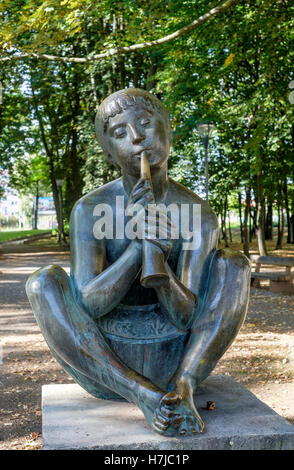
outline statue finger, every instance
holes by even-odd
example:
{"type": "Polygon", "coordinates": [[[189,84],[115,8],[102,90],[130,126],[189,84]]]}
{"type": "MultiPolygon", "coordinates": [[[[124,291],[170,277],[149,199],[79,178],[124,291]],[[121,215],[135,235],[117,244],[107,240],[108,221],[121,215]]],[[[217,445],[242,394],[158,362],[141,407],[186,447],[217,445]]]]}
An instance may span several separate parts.
{"type": "Polygon", "coordinates": [[[150,215],[151,216],[157,218],[159,220],[164,220],[167,224],[168,218],[166,212],[159,209],[158,209],[155,204],[155,207],[150,207],[149,211],[150,215]]]}
{"type": "Polygon", "coordinates": [[[199,427],[197,421],[194,417],[190,416],[188,420],[189,424],[190,432],[194,434],[200,432],[199,427]]]}
{"type": "Polygon", "coordinates": [[[163,425],[160,423],[155,419],[153,419],[152,424],[153,429],[159,433],[162,434],[164,433],[168,426],[169,425],[163,425]]]}
{"type": "Polygon", "coordinates": [[[132,196],[139,190],[144,186],[145,180],[145,179],[140,178],[140,179],[133,187],[131,191],[130,196],[132,196]]]}
{"type": "Polygon", "coordinates": [[[148,209],[148,214],[147,219],[148,223],[149,223],[157,227],[167,231],[168,230],[168,226],[165,220],[161,220],[157,218],[151,214],[150,213],[148,209]]]}
{"type": "Polygon", "coordinates": [[[165,227],[167,227],[168,232],[171,233],[171,232],[176,230],[177,227],[176,226],[172,221],[170,218],[168,218],[165,212],[159,212],[161,213],[155,212],[153,208],[148,208],[148,217],[153,220],[156,220],[158,224],[158,225],[162,225],[165,227]]]}
{"type": "Polygon", "coordinates": [[[174,230],[178,227],[177,226],[172,220],[173,219],[168,219],[167,221],[167,225],[170,230],[174,230]]]}
{"type": "Polygon", "coordinates": [[[130,194],[131,197],[135,196],[137,193],[143,189],[147,189],[150,188],[151,190],[151,184],[149,180],[145,178],[140,178],[138,182],[134,185],[130,194]]]}
{"type": "Polygon", "coordinates": [[[136,203],[138,203],[144,206],[144,207],[149,204],[153,202],[154,201],[153,194],[149,191],[147,191],[140,195],[140,197],[136,203]]]}
{"type": "Polygon", "coordinates": [[[174,428],[179,428],[179,427],[181,424],[183,420],[183,417],[180,415],[174,415],[174,417],[172,419],[172,423],[174,428]]]}
{"type": "Polygon", "coordinates": [[[179,434],[182,435],[186,435],[188,432],[188,427],[186,418],[183,418],[182,422],[179,429],[179,434]]]}
{"type": "Polygon", "coordinates": [[[142,195],[149,191],[149,189],[145,187],[141,187],[139,188],[135,191],[133,192],[132,196],[132,200],[136,200],[137,199],[142,195]]]}
{"type": "Polygon", "coordinates": [[[160,406],[160,411],[161,415],[165,418],[170,418],[173,414],[173,410],[167,406],[163,405],[160,406]]]}
{"type": "Polygon", "coordinates": [[[169,423],[169,417],[171,416],[166,416],[162,414],[161,409],[159,410],[157,407],[155,418],[156,416],[156,421],[160,423],[162,425],[168,425],[169,423]]]}

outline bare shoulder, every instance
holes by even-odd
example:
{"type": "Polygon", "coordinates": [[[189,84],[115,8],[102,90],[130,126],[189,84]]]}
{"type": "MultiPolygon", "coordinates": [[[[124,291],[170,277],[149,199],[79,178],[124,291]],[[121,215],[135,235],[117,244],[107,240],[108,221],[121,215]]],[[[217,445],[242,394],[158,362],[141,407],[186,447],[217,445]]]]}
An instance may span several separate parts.
{"type": "Polygon", "coordinates": [[[93,210],[97,204],[107,204],[112,205],[115,200],[115,197],[121,195],[123,191],[121,177],[108,183],[88,193],[78,200],[75,204],[72,210],[71,215],[71,224],[75,221],[83,219],[93,215],[93,210]]]}
{"type": "Polygon", "coordinates": [[[184,186],[169,178],[169,199],[175,201],[179,204],[195,204],[200,205],[201,209],[201,219],[202,225],[204,225],[211,230],[218,230],[218,221],[215,213],[206,201],[201,198],[196,194],[192,191],[184,186]]]}

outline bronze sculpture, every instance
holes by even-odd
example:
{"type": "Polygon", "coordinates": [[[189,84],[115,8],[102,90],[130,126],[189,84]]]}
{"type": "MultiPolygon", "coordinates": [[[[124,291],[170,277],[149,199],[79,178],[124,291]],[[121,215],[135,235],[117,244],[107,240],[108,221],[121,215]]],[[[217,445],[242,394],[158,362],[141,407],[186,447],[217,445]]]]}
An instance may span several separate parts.
{"type": "MultiPolygon", "coordinates": [[[[107,399],[125,399],[138,405],[154,430],[165,435],[181,435],[203,432],[204,424],[194,404],[193,396],[198,386],[210,373],[236,336],[246,315],[249,294],[250,264],[245,255],[229,250],[217,250],[218,226],[216,217],[209,205],[193,193],[167,177],[167,164],[172,136],[168,114],[158,99],[143,90],[132,88],[114,93],[103,101],[96,116],[96,134],[107,158],[122,169],[122,177],[89,193],[77,202],[71,213],[71,272],[70,279],[61,267],[53,265],[40,269],[30,277],[27,283],[27,293],[37,320],[52,353],[62,366],[83,388],[96,397],[107,399]],[[173,219],[162,207],[201,207],[201,236],[199,242],[190,249],[184,249],[184,236],[173,237],[173,219]],[[118,225],[102,235],[93,229],[98,216],[109,209],[122,224],[124,234],[118,225]],[[148,212],[152,205],[159,203],[158,216],[148,212]],[[157,233],[163,220],[166,224],[164,236],[157,233]],[[130,238],[125,235],[130,222],[134,230],[130,238]],[[131,209],[137,205],[140,209],[135,216],[131,209]],[[138,212],[145,217],[139,221],[138,212]],[[150,237],[150,231],[157,236],[150,237]]],[[[189,211],[185,214],[191,234],[194,227],[189,211]]]]}

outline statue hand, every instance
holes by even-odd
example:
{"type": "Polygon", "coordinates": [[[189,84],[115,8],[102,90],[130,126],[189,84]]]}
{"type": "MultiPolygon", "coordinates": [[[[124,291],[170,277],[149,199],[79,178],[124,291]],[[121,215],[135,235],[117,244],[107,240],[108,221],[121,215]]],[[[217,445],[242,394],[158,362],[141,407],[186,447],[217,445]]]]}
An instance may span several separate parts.
{"type": "Polygon", "coordinates": [[[139,204],[145,209],[147,208],[148,204],[152,204],[155,202],[150,181],[144,177],[141,177],[133,188],[130,195],[127,206],[126,211],[127,215],[130,208],[130,206],[135,204],[139,204]]]}
{"type": "Polygon", "coordinates": [[[174,241],[172,237],[172,231],[174,227],[170,215],[166,213],[167,212],[158,206],[155,213],[152,209],[148,211],[148,217],[146,217],[145,226],[145,239],[146,239],[155,244],[161,248],[164,254],[166,260],[167,260],[172,248],[174,241]]]}
{"type": "Polygon", "coordinates": [[[146,177],[141,177],[133,188],[130,195],[127,205],[126,210],[126,214],[130,217],[134,217],[134,224],[138,225],[137,232],[138,234],[135,241],[141,242],[145,235],[144,233],[145,229],[145,225],[147,214],[147,210],[148,204],[154,204],[154,198],[150,181],[146,177]]]}

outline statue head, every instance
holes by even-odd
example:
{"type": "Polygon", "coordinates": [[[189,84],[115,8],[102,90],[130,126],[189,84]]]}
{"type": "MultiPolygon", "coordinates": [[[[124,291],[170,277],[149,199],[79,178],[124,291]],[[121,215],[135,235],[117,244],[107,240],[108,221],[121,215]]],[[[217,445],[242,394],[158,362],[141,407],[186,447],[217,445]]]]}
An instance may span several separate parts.
{"type": "Polygon", "coordinates": [[[105,154],[106,158],[114,164],[119,166],[124,170],[134,174],[138,174],[139,168],[140,153],[145,149],[148,153],[151,169],[164,164],[168,158],[170,146],[172,139],[172,130],[167,111],[159,100],[153,95],[144,90],[133,88],[129,88],[114,93],[105,99],[101,104],[98,110],[95,121],[96,132],[97,138],[105,154]]]}

